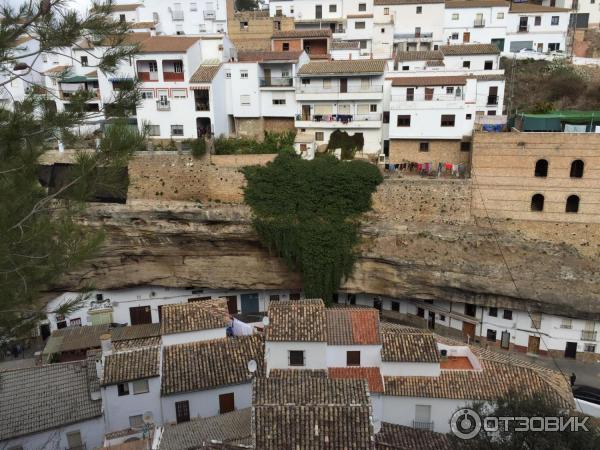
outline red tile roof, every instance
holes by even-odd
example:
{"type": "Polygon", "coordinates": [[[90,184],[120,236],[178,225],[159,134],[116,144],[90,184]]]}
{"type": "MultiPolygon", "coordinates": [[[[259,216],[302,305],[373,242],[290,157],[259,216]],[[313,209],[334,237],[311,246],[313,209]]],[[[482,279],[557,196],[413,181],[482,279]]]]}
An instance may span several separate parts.
{"type": "Polygon", "coordinates": [[[328,369],[329,377],[333,379],[362,379],[367,381],[370,392],[382,393],[384,390],[383,380],[380,371],[379,367],[335,367],[328,369]]]}
{"type": "Polygon", "coordinates": [[[326,310],[328,344],[333,345],[377,345],[381,343],[379,328],[379,314],[377,310],[368,308],[330,308],[326,310]]]}

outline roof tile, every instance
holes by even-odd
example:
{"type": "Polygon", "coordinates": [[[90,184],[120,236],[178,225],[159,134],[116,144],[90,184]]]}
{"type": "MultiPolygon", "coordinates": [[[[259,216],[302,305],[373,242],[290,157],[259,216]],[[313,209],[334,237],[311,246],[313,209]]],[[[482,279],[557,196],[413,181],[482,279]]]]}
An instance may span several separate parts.
{"type": "Polygon", "coordinates": [[[201,64],[192,76],[190,80],[191,83],[210,83],[214,78],[218,72],[222,64],[201,64]]]}
{"type": "Polygon", "coordinates": [[[321,74],[325,75],[334,74],[350,74],[383,73],[386,65],[386,60],[380,59],[364,59],[362,60],[345,60],[323,61],[312,61],[306,64],[302,65],[298,72],[299,75],[317,75],[321,74]]]}
{"type": "Polygon", "coordinates": [[[440,46],[440,50],[444,56],[478,55],[479,54],[499,54],[500,52],[499,48],[494,44],[461,44],[459,45],[452,45],[440,46]]]}
{"type": "Polygon", "coordinates": [[[161,327],[161,335],[220,328],[229,327],[230,321],[227,306],[227,301],[224,299],[212,299],[179,304],[164,305],[162,308],[161,327]]]}
{"type": "Polygon", "coordinates": [[[273,341],[288,342],[293,341],[316,342],[327,342],[325,310],[324,302],[320,299],[304,299],[306,300],[290,301],[271,302],[268,309],[269,324],[265,330],[265,337],[266,341],[273,341]]]}
{"type": "Polygon", "coordinates": [[[414,329],[408,328],[406,329],[395,329],[391,331],[385,328],[382,332],[382,340],[383,342],[381,355],[384,362],[412,362],[437,363],[439,360],[437,345],[433,334],[429,333],[424,333],[419,330],[415,332],[414,329]]]}
{"type": "Polygon", "coordinates": [[[377,310],[371,308],[367,309],[363,308],[330,308],[326,310],[327,328],[327,340],[329,345],[377,345],[381,343],[379,328],[379,314],[377,310]]]}
{"type": "Polygon", "coordinates": [[[178,36],[152,36],[140,42],[139,53],[184,53],[193,45],[200,40],[200,37],[178,36]]]}
{"type": "Polygon", "coordinates": [[[160,372],[159,368],[160,360],[160,347],[155,346],[136,349],[112,354],[105,357],[102,381],[101,385],[112,385],[124,382],[155,377],[159,376],[160,372]]]}
{"type": "Polygon", "coordinates": [[[329,368],[328,372],[330,379],[359,379],[367,381],[370,392],[379,393],[384,393],[384,388],[382,376],[378,367],[337,367],[335,368],[329,368]]]}

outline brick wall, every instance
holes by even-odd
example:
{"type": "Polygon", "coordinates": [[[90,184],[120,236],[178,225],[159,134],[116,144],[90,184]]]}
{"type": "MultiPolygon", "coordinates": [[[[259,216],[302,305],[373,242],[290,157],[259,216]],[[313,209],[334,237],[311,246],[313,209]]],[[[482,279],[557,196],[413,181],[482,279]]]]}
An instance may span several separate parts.
{"type": "Polygon", "coordinates": [[[281,40],[273,40],[272,43],[274,51],[283,51],[283,43],[289,44],[288,51],[299,51],[303,49],[301,39],[293,39],[289,39],[281,40]]]}
{"type": "Polygon", "coordinates": [[[469,164],[471,155],[469,151],[461,151],[461,140],[421,140],[399,139],[390,139],[389,159],[390,163],[401,163],[406,161],[413,162],[422,163],[433,162],[436,166],[438,162],[457,164],[469,164]],[[420,151],[420,142],[429,142],[429,151],[426,152],[420,151]]]}
{"type": "Polygon", "coordinates": [[[263,117],[263,123],[264,131],[269,132],[275,132],[279,133],[284,132],[291,131],[295,130],[294,118],[278,117],[263,117]]]}
{"type": "Polygon", "coordinates": [[[243,118],[235,117],[235,129],[238,136],[250,137],[254,137],[260,140],[262,140],[264,136],[264,123],[262,117],[252,118],[243,118]]]}

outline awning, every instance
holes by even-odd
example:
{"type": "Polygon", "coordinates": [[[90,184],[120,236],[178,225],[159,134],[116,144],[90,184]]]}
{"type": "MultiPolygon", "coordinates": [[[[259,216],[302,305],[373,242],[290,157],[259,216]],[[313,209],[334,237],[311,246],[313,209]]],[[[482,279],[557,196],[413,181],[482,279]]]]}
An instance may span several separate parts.
{"type": "Polygon", "coordinates": [[[196,85],[190,85],[190,89],[195,90],[204,90],[208,91],[210,88],[210,86],[196,85]]]}
{"type": "Polygon", "coordinates": [[[112,78],[109,78],[109,81],[112,82],[133,82],[134,80],[133,78],[127,77],[116,77],[112,78]]]}
{"type": "Polygon", "coordinates": [[[74,76],[70,77],[67,77],[60,80],[60,83],[70,84],[81,83],[89,82],[93,81],[97,81],[97,78],[89,78],[85,76],[74,76]]]}

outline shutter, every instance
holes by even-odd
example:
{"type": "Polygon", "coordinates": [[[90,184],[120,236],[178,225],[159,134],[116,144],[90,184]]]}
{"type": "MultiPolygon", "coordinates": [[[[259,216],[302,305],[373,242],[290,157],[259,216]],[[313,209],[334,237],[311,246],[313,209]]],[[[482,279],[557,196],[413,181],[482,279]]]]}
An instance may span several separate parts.
{"type": "Polygon", "coordinates": [[[333,109],[333,105],[331,104],[323,104],[319,105],[315,105],[314,109],[314,113],[315,115],[319,115],[332,114],[333,109]]]}

